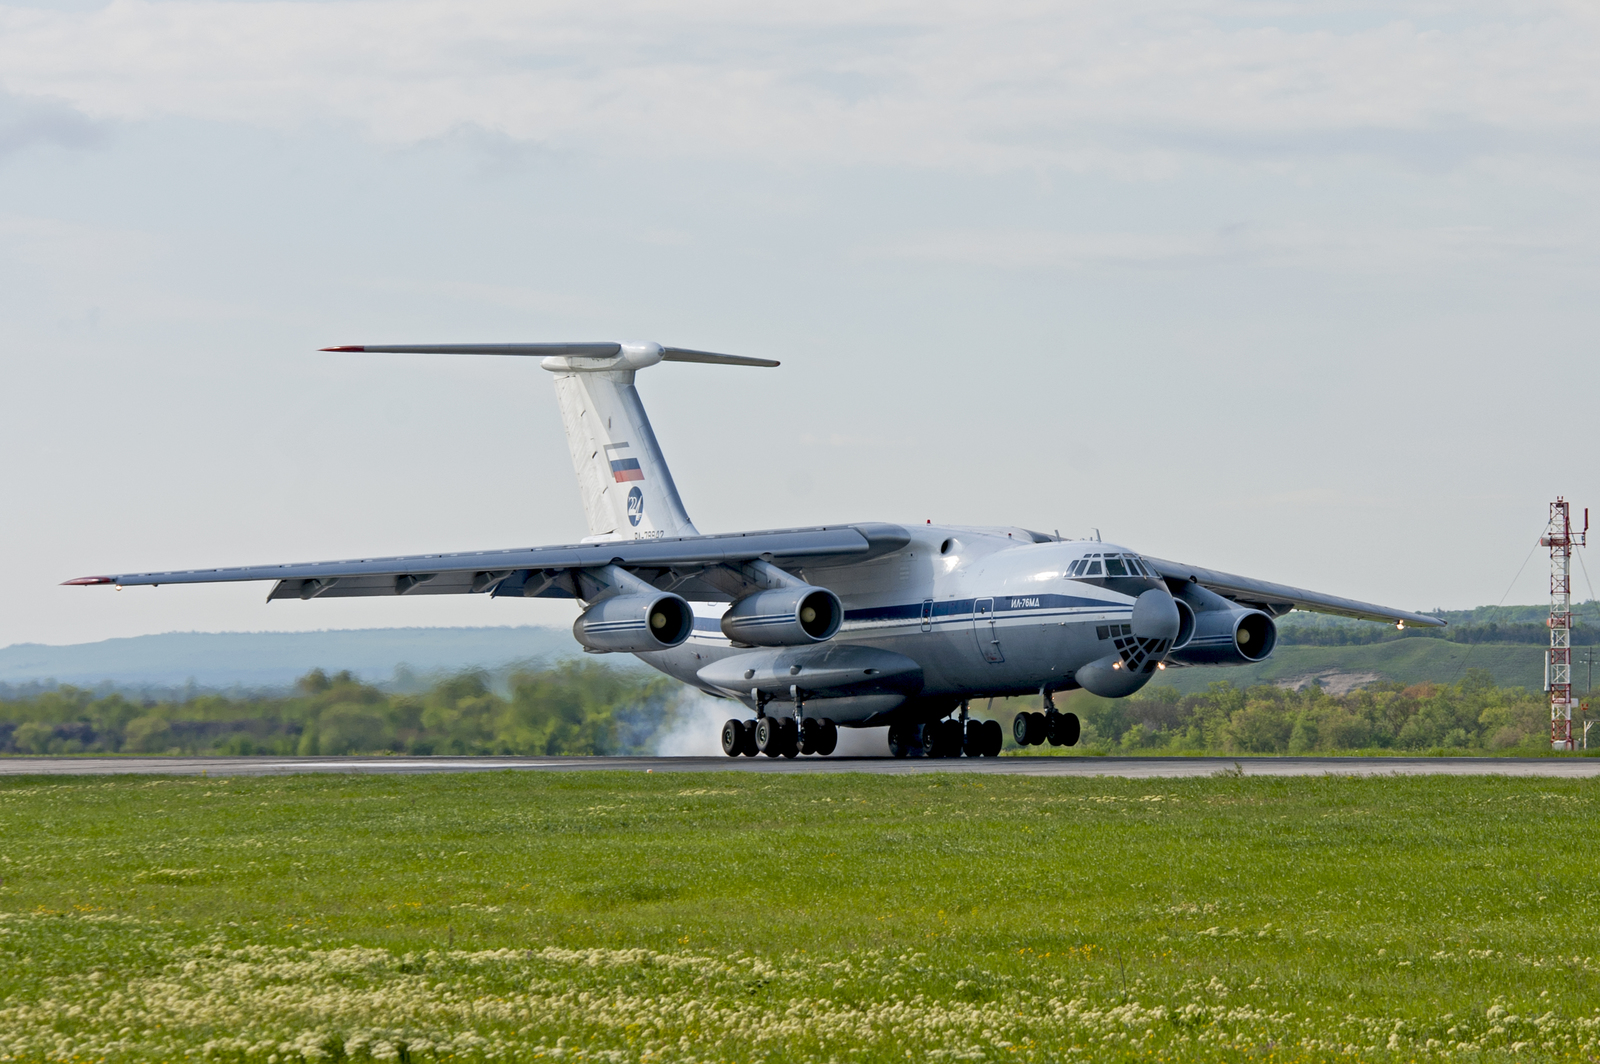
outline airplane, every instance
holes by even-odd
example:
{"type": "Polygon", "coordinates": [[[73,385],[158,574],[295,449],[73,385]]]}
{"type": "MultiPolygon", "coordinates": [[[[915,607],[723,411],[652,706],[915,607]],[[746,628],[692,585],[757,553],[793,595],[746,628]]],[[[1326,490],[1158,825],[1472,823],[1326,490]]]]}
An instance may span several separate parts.
{"type": "Polygon", "coordinates": [[[281,565],[90,576],[65,584],[123,586],[272,580],[268,600],[461,594],[577,600],[573,637],[589,653],[628,653],[698,690],[745,706],[722,726],[722,748],[729,757],[830,755],[842,728],[886,727],[893,757],[992,757],[1001,754],[1005,735],[999,722],[972,717],[968,704],[982,698],[1039,695],[1043,710],[1016,714],[1011,733],[1019,746],[1076,745],[1082,722],[1054,706],[1054,694],[1080,689],[1111,699],[1132,695],[1168,666],[1242,666],[1267,659],[1277,640],[1275,619],[1295,609],[1416,626],[1443,626],[1442,619],[1143,555],[1130,547],[1020,528],[875,522],[701,535],[688,516],[634,384],[637,373],[667,361],[772,368],[777,361],[638,342],[339,346],[324,351],[537,357],[553,379],[590,534],[576,544],[281,565]]]}

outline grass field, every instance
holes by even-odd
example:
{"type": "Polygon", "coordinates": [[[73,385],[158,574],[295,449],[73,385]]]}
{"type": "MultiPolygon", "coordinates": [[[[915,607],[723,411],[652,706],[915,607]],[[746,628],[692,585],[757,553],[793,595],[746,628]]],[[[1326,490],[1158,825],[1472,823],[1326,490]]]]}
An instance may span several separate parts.
{"type": "Polygon", "coordinates": [[[1600,1054],[1600,836],[1595,783],[1495,778],[1091,780],[1009,778],[529,773],[358,778],[0,780],[0,1060],[520,1060],[691,1061],[1593,1059],[1600,1054]]]}

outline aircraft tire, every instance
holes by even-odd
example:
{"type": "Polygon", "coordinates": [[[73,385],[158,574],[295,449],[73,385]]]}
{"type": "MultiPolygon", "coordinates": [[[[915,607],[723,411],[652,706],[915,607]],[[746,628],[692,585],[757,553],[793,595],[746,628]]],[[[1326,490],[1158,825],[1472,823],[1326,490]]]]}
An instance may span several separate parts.
{"type": "Polygon", "coordinates": [[[1004,730],[996,719],[983,722],[984,746],[984,756],[995,757],[1000,755],[1004,746],[1004,730]]]}
{"type": "Polygon", "coordinates": [[[813,718],[805,718],[798,732],[798,753],[809,755],[820,753],[824,728],[820,720],[813,718]]]}
{"type": "Polygon", "coordinates": [[[781,756],[792,759],[800,754],[800,744],[799,727],[793,718],[785,718],[782,723],[781,732],[782,737],[781,756]]]}
{"type": "Polygon", "coordinates": [[[726,756],[733,757],[741,756],[744,746],[744,729],[742,720],[730,719],[724,723],[721,733],[721,745],[726,756]]]}
{"type": "Polygon", "coordinates": [[[741,752],[745,757],[756,757],[759,753],[756,743],[756,722],[753,718],[742,722],[742,739],[741,752]]]}
{"type": "Polygon", "coordinates": [[[968,757],[982,757],[987,747],[987,733],[984,726],[986,722],[974,719],[966,722],[964,728],[962,736],[962,753],[968,757]]]}
{"type": "Polygon", "coordinates": [[[1046,738],[1047,721],[1043,712],[1031,712],[1026,714],[1027,720],[1027,745],[1034,746],[1042,745],[1046,738]]]}
{"type": "Polygon", "coordinates": [[[1012,724],[1012,732],[1014,741],[1020,746],[1030,745],[1029,736],[1029,714],[1025,713],[1015,714],[1012,724]]]}
{"type": "Polygon", "coordinates": [[[1074,713],[1067,713],[1060,716],[1058,723],[1058,729],[1061,735],[1061,745],[1072,747],[1077,744],[1081,736],[1081,724],[1079,718],[1074,713]]]}
{"type": "Polygon", "coordinates": [[[830,756],[836,748],[838,739],[838,726],[830,719],[823,719],[822,724],[821,737],[816,752],[819,756],[830,756]]]}
{"type": "Polygon", "coordinates": [[[904,758],[912,756],[916,748],[914,726],[904,723],[890,725],[888,733],[888,744],[891,755],[896,758],[904,758]]]}
{"type": "Polygon", "coordinates": [[[941,722],[943,757],[958,758],[964,753],[965,741],[962,722],[956,718],[941,722]]]}
{"type": "Polygon", "coordinates": [[[770,757],[776,757],[780,755],[782,748],[782,733],[780,722],[775,718],[765,716],[756,721],[755,740],[758,751],[770,757]]]}

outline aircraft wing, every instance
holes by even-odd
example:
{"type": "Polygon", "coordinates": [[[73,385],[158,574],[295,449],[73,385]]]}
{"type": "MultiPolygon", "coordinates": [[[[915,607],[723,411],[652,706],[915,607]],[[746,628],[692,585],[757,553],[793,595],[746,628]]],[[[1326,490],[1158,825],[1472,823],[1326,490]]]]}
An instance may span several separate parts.
{"type": "Polygon", "coordinates": [[[904,528],[887,524],[861,524],[800,529],[510,549],[506,550],[359,559],[341,561],[94,576],[65,581],[68,585],[105,585],[124,586],[276,580],[268,599],[488,593],[492,596],[575,598],[574,572],[614,564],[654,583],[666,576],[673,589],[689,591],[697,573],[724,563],[768,560],[783,569],[865,560],[900,549],[911,540],[904,528]]]}
{"type": "Polygon", "coordinates": [[[1391,608],[1169,561],[1145,557],[1144,561],[1160,575],[1175,592],[1185,583],[1195,583],[1223,597],[1277,616],[1296,609],[1362,619],[1426,627],[1443,627],[1446,623],[1440,618],[1391,608]]]}

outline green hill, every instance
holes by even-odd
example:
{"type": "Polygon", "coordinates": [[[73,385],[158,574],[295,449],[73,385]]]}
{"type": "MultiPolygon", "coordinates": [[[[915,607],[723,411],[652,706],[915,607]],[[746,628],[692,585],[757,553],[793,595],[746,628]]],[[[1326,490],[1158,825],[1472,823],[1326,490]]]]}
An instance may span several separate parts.
{"type": "MultiPolygon", "coordinates": [[[[1378,680],[1411,684],[1423,682],[1451,683],[1459,680],[1468,668],[1488,670],[1498,686],[1539,690],[1543,687],[1544,650],[1536,645],[1459,644],[1439,639],[1407,639],[1353,646],[1279,646],[1265,663],[1250,666],[1173,668],[1161,673],[1151,686],[1169,686],[1184,694],[1202,692],[1212,681],[1225,680],[1240,688],[1261,684],[1299,686],[1314,682],[1335,693],[1378,680]]],[[[1588,650],[1576,650],[1573,676],[1579,692],[1585,689],[1587,674],[1583,659],[1588,650]]]]}

